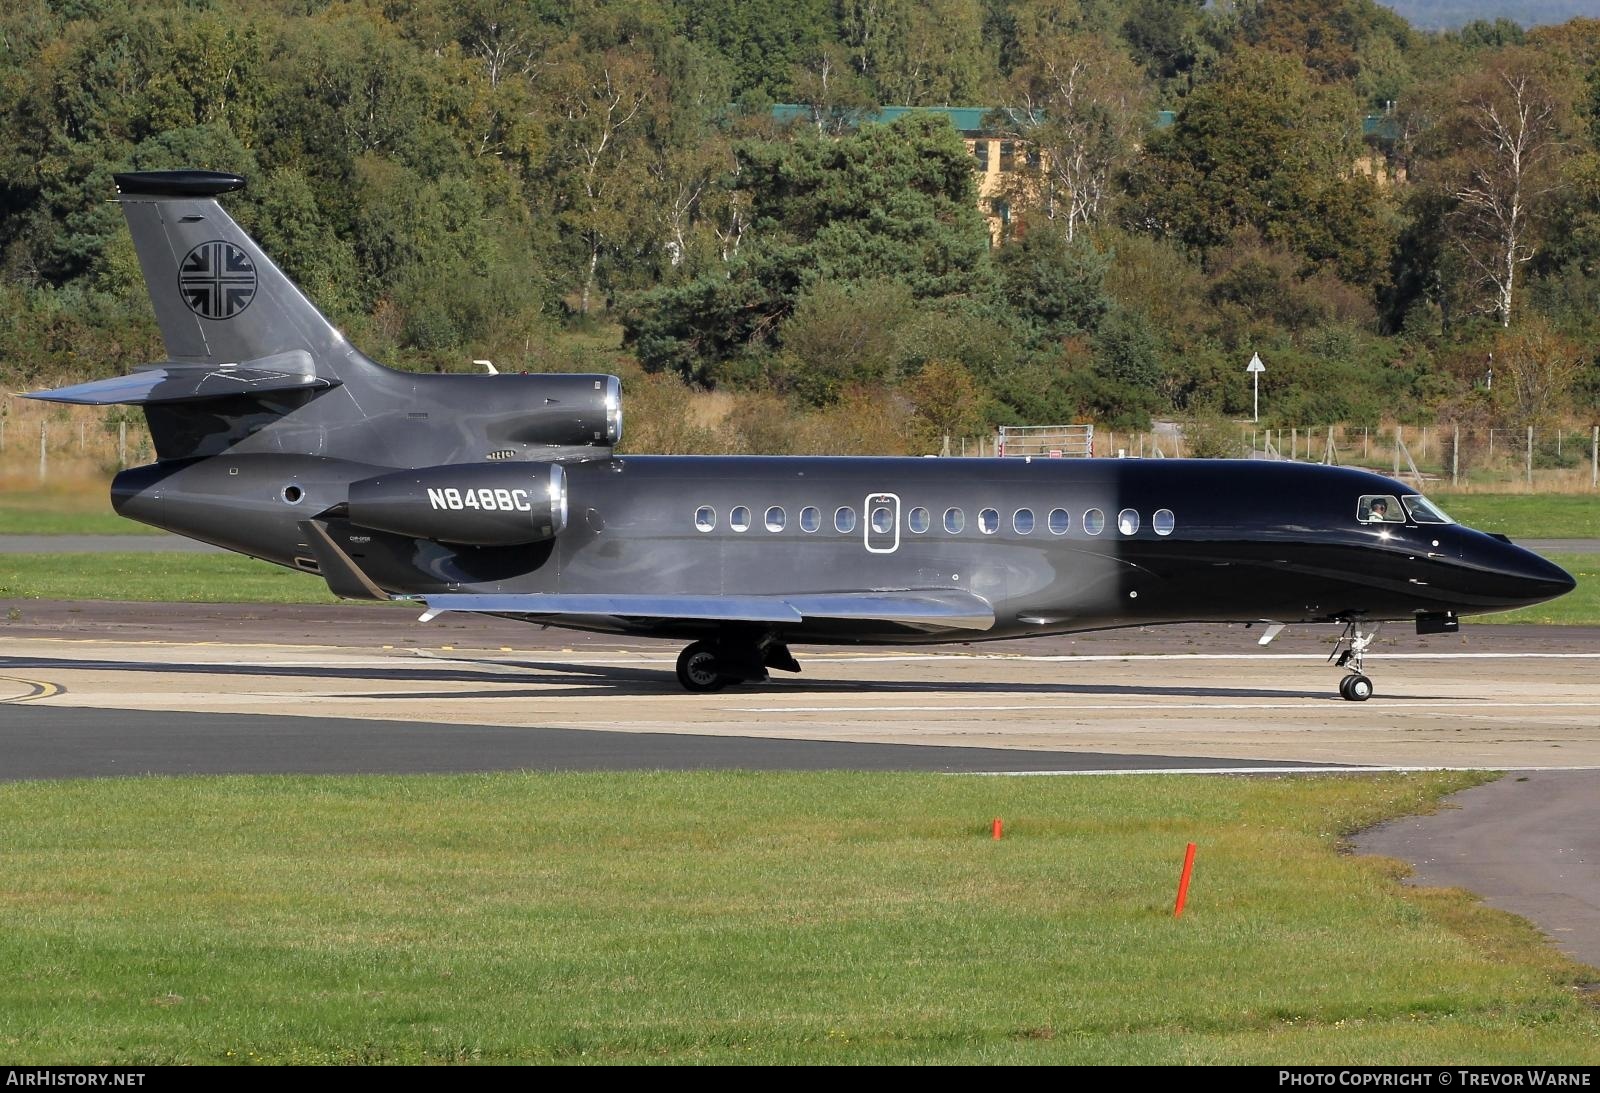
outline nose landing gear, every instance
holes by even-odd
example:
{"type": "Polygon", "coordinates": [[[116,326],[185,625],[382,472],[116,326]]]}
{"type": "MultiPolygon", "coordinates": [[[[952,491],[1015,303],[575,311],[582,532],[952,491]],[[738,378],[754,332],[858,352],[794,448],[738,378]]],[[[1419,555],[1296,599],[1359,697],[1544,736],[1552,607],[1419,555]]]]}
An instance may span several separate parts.
{"type": "Polygon", "coordinates": [[[1341,697],[1349,701],[1367,701],[1374,692],[1373,682],[1364,674],[1364,654],[1381,629],[1381,623],[1374,625],[1370,631],[1363,631],[1363,620],[1355,617],[1345,621],[1345,628],[1329,657],[1329,662],[1341,668],[1347,668],[1351,674],[1347,675],[1340,681],[1338,689],[1341,697]]]}

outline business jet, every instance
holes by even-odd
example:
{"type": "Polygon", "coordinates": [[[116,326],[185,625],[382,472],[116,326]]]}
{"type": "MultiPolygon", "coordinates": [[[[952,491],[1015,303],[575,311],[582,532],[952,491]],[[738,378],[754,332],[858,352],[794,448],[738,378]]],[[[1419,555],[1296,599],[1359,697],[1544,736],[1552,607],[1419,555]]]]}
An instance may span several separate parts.
{"type": "Polygon", "coordinates": [[[799,670],[790,646],[967,642],[1185,622],[1262,622],[1268,640],[1289,623],[1341,625],[1334,651],[1343,699],[1362,702],[1374,693],[1363,659],[1381,623],[1410,622],[1420,634],[1456,631],[1461,616],[1537,604],[1573,589],[1565,571],[1505,538],[1459,525],[1412,486],[1362,470],[1278,461],[1101,459],[972,459],[618,455],[623,423],[620,381],[607,375],[415,374],[385,368],[354,348],[225,212],[218,198],[246,185],[237,175],[187,170],[117,174],[115,180],[169,358],[120,377],[31,394],[54,402],[141,406],[154,440],[156,462],[119,472],[110,491],[122,516],[320,577],[341,598],[417,601],[423,622],[448,612],[474,612],[567,628],[689,641],[676,666],[683,687],[701,693],[799,670]]]}

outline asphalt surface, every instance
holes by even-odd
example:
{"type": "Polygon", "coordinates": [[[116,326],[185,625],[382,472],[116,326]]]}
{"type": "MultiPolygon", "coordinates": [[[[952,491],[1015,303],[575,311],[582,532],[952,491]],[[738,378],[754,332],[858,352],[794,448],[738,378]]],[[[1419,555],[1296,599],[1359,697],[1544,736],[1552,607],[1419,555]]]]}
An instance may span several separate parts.
{"type": "Polygon", "coordinates": [[[388,773],[506,770],[859,769],[963,772],[1290,771],[1400,763],[1515,768],[1505,780],[1459,795],[1458,806],[1361,835],[1357,848],[1411,862],[1418,883],[1463,887],[1537,924],[1568,954],[1600,967],[1600,763],[1600,628],[1471,625],[1455,636],[1384,635],[1377,660],[1378,696],[1365,705],[1337,701],[1323,663],[1331,628],[1292,628],[1263,653],[1243,627],[1157,628],[931,649],[801,653],[806,675],[702,697],[680,693],[670,671],[675,645],[538,629],[505,620],[468,617],[419,627],[410,611],[396,606],[193,605],[0,600],[0,780],[157,774],[388,773]]]}
{"type": "Polygon", "coordinates": [[[1595,822],[1600,806],[1600,775],[1593,772],[1531,772],[1507,777],[1453,796],[1448,809],[1383,825],[1360,834],[1353,842],[1358,852],[1396,857],[1413,865],[1412,884],[1457,887],[1480,893],[1489,905],[1525,917],[1539,926],[1561,950],[1581,962],[1600,968],[1600,825],[1595,822]]]}
{"type": "Polygon", "coordinates": [[[852,770],[966,773],[1034,771],[1108,771],[1149,768],[1154,763],[1175,768],[1259,767],[1246,760],[825,741],[446,724],[254,714],[192,714],[0,704],[0,781],[139,775],[266,774],[394,774],[505,771],[613,771],[746,769],[776,771],[852,770]]]}

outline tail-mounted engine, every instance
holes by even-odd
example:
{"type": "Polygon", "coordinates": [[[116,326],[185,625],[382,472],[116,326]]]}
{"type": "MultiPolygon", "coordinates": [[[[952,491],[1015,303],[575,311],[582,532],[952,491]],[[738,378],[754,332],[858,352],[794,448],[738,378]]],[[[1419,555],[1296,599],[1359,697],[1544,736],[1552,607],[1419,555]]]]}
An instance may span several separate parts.
{"type": "Polygon", "coordinates": [[[389,472],[350,484],[347,516],[354,525],[422,539],[476,546],[499,546],[529,544],[553,539],[566,528],[568,511],[566,475],[559,464],[519,462],[503,464],[459,464],[389,472]]]}

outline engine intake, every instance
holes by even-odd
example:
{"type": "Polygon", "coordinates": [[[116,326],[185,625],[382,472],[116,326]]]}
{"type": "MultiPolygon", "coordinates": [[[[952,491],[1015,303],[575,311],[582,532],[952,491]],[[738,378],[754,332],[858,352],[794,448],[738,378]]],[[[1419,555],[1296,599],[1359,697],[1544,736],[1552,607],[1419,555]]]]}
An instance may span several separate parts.
{"type": "Polygon", "coordinates": [[[568,511],[566,475],[561,465],[521,462],[503,465],[463,464],[394,471],[351,483],[349,490],[349,520],[362,527],[441,542],[480,546],[528,544],[550,540],[566,529],[568,511]]]}

